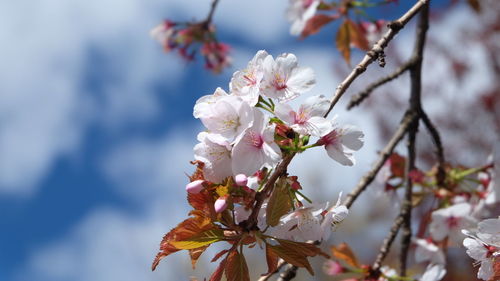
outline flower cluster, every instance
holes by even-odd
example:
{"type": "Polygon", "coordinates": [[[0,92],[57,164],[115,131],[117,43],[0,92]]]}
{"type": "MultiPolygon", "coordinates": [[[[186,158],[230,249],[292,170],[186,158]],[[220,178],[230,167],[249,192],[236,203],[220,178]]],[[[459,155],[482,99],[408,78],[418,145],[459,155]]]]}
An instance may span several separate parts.
{"type": "Polygon", "coordinates": [[[150,35],[162,45],[163,49],[167,52],[177,49],[182,58],[188,61],[193,61],[198,50],[203,55],[205,62],[205,67],[210,70],[216,73],[220,72],[226,67],[230,65],[231,59],[229,56],[230,47],[226,44],[218,42],[215,37],[215,27],[206,22],[192,23],[180,23],[166,20],[151,30],[150,35]]]}
{"type": "Polygon", "coordinates": [[[353,153],[363,146],[363,133],[353,126],[340,126],[334,119],[325,119],[330,104],[329,100],[320,95],[308,97],[296,110],[290,105],[289,101],[312,89],[315,84],[315,77],[312,68],[299,66],[296,56],[292,54],[283,54],[275,58],[264,51],[259,51],[245,68],[234,73],[229,84],[229,93],[218,87],[213,94],[200,97],[194,106],[193,115],[202,122],[206,129],[198,134],[199,143],[194,146],[194,163],[197,168],[186,187],[188,201],[193,208],[189,218],[165,235],[154,263],[153,269],[162,258],[178,250],[190,250],[193,266],[199,256],[211,243],[227,240],[233,247],[220,253],[216,257],[226,256],[210,280],[219,280],[224,271],[228,280],[234,280],[232,268],[244,258],[241,246],[265,245],[269,268],[269,273],[273,271],[279,257],[292,264],[312,270],[307,258],[316,255],[326,255],[316,246],[306,241],[326,241],[337,225],[344,220],[348,213],[346,206],[341,205],[341,195],[333,207],[327,203],[313,203],[301,192],[302,187],[296,176],[290,176],[285,172],[279,172],[278,164],[284,162],[285,158],[315,147],[324,147],[329,156],[341,164],[350,166],[355,164],[353,153]]]}

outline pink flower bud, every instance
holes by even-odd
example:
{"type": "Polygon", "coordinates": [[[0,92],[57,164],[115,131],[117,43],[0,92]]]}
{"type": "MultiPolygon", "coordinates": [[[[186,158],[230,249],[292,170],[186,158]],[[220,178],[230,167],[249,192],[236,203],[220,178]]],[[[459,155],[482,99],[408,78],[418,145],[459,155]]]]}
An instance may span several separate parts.
{"type": "Polygon", "coordinates": [[[344,272],[344,268],[343,267],[339,262],[332,260],[327,260],[324,264],[323,268],[325,273],[330,276],[333,276],[344,272]]]}
{"type": "Polygon", "coordinates": [[[214,208],[217,214],[223,211],[227,208],[227,197],[223,196],[225,197],[220,197],[216,200],[214,204],[214,208]]]}
{"type": "Polygon", "coordinates": [[[190,193],[196,194],[200,192],[203,188],[203,183],[206,181],[202,180],[194,180],[196,181],[191,182],[186,185],[186,191],[190,193]]]}
{"type": "Polygon", "coordinates": [[[242,174],[239,174],[235,176],[235,181],[236,185],[241,186],[246,186],[248,181],[248,179],[246,175],[242,174]]]}

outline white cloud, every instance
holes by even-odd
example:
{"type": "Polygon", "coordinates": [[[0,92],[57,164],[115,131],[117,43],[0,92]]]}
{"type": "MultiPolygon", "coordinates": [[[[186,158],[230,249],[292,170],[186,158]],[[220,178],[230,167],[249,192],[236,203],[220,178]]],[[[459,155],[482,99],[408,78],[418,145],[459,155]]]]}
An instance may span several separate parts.
{"type": "Polygon", "coordinates": [[[140,200],[140,202],[147,202],[155,197],[155,200],[165,200],[174,196],[181,194],[179,198],[180,202],[184,201],[185,191],[184,187],[188,182],[187,175],[192,173],[195,167],[189,163],[193,158],[193,147],[196,143],[196,134],[201,128],[193,126],[187,126],[184,128],[174,128],[164,137],[155,140],[135,139],[119,145],[108,154],[104,156],[102,165],[105,176],[111,180],[113,188],[121,195],[134,200],[140,200]]]}

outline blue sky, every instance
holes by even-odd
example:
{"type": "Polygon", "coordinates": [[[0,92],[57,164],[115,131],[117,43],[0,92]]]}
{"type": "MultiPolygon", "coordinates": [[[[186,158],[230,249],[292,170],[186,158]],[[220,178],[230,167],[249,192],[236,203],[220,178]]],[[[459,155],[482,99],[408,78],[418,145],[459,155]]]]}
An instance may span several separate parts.
{"type": "MultiPolygon", "coordinates": [[[[0,256],[0,280],[22,281],[27,280],[184,280],[190,270],[184,255],[175,255],[161,265],[157,272],[151,273],[149,267],[162,236],[186,215],[187,207],[184,198],[185,173],[191,172],[192,149],[201,126],[192,116],[192,108],[197,98],[210,93],[218,86],[227,88],[232,71],[244,66],[257,50],[264,49],[275,55],[284,52],[295,52],[301,65],[313,67],[318,74],[317,92],[329,95],[339,80],[331,71],[335,63],[340,63],[328,32],[301,42],[287,34],[289,26],[284,17],[286,1],[222,1],[214,19],[219,28],[221,40],[233,45],[234,67],[217,76],[205,71],[200,63],[186,64],[174,54],[164,54],[156,42],[149,38],[148,31],[164,18],[179,20],[205,17],[209,1],[109,0],[105,1],[19,0],[15,1],[0,1],[0,58],[0,256]]],[[[341,118],[362,127],[371,143],[361,151],[360,169],[368,167],[376,149],[377,136],[370,124],[355,115],[341,118]]],[[[331,162],[305,176],[305,181],[322,187],[321,172],[333,169],[351,177],[338,182],[350,186],[356,181],[354,170],[343,170],[331,162]]],[[[409,5],[402,3],[390,11],[398,15],[409,5]]],[[[305,160],[327,159],[314,153],[305,160]]],[[[304,165],[297,163],[293,169],[306,170],[304,165]]],[[[313,191],[313,197],[321,194],[313,191]]]]}

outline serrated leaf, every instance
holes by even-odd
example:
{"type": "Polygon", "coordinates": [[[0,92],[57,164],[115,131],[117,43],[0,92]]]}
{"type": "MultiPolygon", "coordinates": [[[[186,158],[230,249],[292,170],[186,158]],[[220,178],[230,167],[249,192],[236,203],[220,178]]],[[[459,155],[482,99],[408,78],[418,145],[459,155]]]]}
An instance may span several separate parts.
{"type": "Polygon", "coordinates": [[[216,261],[222,256],[228,252],[230,250],[224,249],[226,250],[223,250],[215,255],[212,259],[211,262],[215,262],[216,261]]]}
{"type": "Polygon", "coordinates": [[[330,15],[321,14],[317,14],[311,18],[307,21],[305,26],[301,34],[301,37],[304,38],[311,35],[315,34],[320,31],[321,28],[325,25],[336,19],[338,17],[330,15]]]}
{"type": "Polygon", "coordinates": [[[350,20],[346,20],[349,29],[350,43],[354,46],[360,49],[365,51],[369,50],[369,45],[368,41],[364,35],[360,28],[357,24],[350,20]]]}
{"type": "Polygon", "coordinates": [[[197,261],[201,255],[208,247],[209,246],[206,246],[202,247],[194,249],[190,249],[189,252],[190,257],[193,270],[194,268],[195,270],[195,266],[197,261]]]}
{"type": "Polygon", "coordinates": [[[331,249],[332,255],[336,258],[340,260],[344,261],[349,265],[358,268],[360,267],[359,263],[356,257],[350,248],[347,243],[341,243],[338,247],[332,246],[331,249]]]}
{"type": "Polygon", "coordinates": [[[281,258],[288,263],[296,266],[306,268],[311,275],[315,275],[310,264],[308,260],[307,259],[307,255],[304,254],[299,252],[294,249],[284,247],[281,245],[269,245],[268,243],[269,250],[273,252],[273,253],[281,258]]]}
{"type": "Polygon", "coordinates": [[[316,256],[317,255],[321,255],[329,259],[329,255],[321,251],[321,249],[315,245],[310,243],[304,242],[298,242],[289,240],[281,239],[276,239],[281,245],[287,248],[290,248],[300,252],[310,257],[316,256]]]}
{"type": "Polygon", "coordinates": [[[185,220],[178,225],[164,236],[160,244],[160,251],[156,256],[153,262],[152,266],[152,270],[155,270],[161,259],[171,254],[180,250],[181,249],[173,245],[172,242],[185,240],[198,234],[210,229],[215,228],[209,217],[208,219],[202,212],[198,211],[193,211],[189,214],[194,216],[185,220]]]}
{"type": "Polygon", "coordinates": [[[341,25],[338,30],[336,36],[336,46],[339,51],[342,55],[347,64],[350,65],[350,30],[349,25],[347,20],[345,20],[341,25]]]}
{"type": "Polygon", "coordinates": [[[244,256],[239,251],[234,250],[229,253],[227,260],[226,264],[225,271],[227,281],[250,281],[249,273],[246,261],[244,256]]]}
{"type": "Polygon", "coordinates": [[[286,177],[282,177],[277,183],[269,200],[266,210],[266,223],[270,226],[277,226],[281,217],[289,212],[292,208],[292,204],[291,199],[289,195],[289,189],[286,181],[286,177]]]}
{"type": "Polygon", "coordinates": [[[213,243],[224,239],[224,235],[222,229],[211,229],[203,232],[194,236],[190,237],[180,241],[171,241],[170,244],[179,249],[189,250],[199,248],[213,243]]]}
{"type": "Polygon", "coordinates": [[[264,275],[270,274],[276,271],[277,269],[279,258],[277,254],[270,249],[268,244],[266,244],[266,260],[268,267],[268,272],[265,274],[264,275]]]}
{"type": "Polygon", "coordinates": [[[216,270],[214,271],[209,280],[210,281],[220,281],[222,278],[224,272],[225,266],[227,259],[223,259],[220,263],[216,270]]]}

